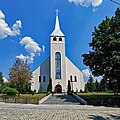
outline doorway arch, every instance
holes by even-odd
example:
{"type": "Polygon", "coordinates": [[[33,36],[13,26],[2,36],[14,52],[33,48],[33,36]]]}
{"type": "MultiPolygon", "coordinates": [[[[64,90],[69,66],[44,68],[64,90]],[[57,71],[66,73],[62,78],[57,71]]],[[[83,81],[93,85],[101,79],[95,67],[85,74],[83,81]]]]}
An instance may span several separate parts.
{"type": "Polygon", "coordinates": [[[56,93],[62,93],[62,86],[59,84],[57,84],[55,88],[56,89],[56,93]]]}

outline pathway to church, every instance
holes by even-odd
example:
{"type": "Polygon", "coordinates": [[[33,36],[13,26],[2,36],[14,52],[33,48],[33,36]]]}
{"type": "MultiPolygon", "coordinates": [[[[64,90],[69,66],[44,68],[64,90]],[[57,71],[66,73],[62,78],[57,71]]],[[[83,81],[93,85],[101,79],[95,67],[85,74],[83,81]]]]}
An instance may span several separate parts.
{"type": "Polygon", "coordinates": [[[64,105],[56,104],[42,104],[38,105],[22,104],[16,104],[0,103],[0,120],[120,120],[120,108],[102,107],[96,107],[84,105],[68,105],[62,104],[64,105]]]}
{"type": "Polygon", "coordinates": [[[55,94],[42,103],[43,104],[65,104],[76,105],[80,105],[80,102],[78,101],[73,97],[69,95],[62,93],[64,94],[55,94]]]}

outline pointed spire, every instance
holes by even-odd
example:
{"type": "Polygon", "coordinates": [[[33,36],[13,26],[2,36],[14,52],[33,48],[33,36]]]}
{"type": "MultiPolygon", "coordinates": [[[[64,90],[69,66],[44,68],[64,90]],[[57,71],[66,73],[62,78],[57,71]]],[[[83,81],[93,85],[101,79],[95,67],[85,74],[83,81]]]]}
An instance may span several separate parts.
{"type": "Polygon", "coordinates": [[[64,35],[60,29],[59,19],[58,16],[58,12],[59,12],[57,8],[56,11],[56,19],[55,28],[51,35],[52,36],[64,36],[64,35]]]}
{"type": "Polygon", "coordinates": [[[59,11],[60,10],[56,9],[56,16],[58,16],[59,11]]]}

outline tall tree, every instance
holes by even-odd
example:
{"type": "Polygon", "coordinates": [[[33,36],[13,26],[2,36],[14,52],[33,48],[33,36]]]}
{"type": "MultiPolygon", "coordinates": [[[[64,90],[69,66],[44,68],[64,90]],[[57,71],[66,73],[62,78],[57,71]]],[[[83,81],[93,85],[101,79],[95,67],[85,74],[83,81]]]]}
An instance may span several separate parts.
{"type": "Polygon", "coordinates": [[[4,82],[2,72],[0,72],[0,85],[3,85],[4,82]]]}
{"type": "Polygon", "coordinates": [[[3,87],[4,82],[2,72],[0,72],[0,94],[1,92],[1,91],[3,87]]]}
{"type": "Polygon", "coordinates": [[[88,89],[87,84],[85,84],[85,88],[84,92],[87,93],[88,93],[88,89]]]}
{"type": "Polygon", "coordinates": [[[95,29],[92,35],[93,37],[92,42],[88,45],[93,48],[91,52],[90,50],[88,54],[83,54],[83,61],[85,65],[89,66],[91,71],[94,76],[105,76],[107,80],[113,84],[115,86],[112,88],[117,89],[113,91],[118,94],[119,91],[120,93],[120,9],[119,7],[115,13],[115,17],[114,15],[111,19],[107,17],[106,18],[106,19],[102,21],[102,22],[98,27],[95,27],[95,29]]]}
{"type": "Polygon", "coordinates": [[[68,80],[68,87],[67,94],[71,94],[71,87],[70,80],[68,80]]]}
{"type": "Polygon", "coordinates": [[[47,90],[48,92],[52,92],[52,77],[51,79],[50,77],[48,86],[47,90]]]}
{"type": "Polygon", "coordinates": [[[26,64],[28,63],[23,61],[17,60],[16,60],[12,67],[9,69],[9,83],[11,87],[14,87],[19,91],[19,96],[20,94],[20,93],[24,93],[28,92],[31,85],[31,81],[30,81],[32,77],[32,73],[30,72],[30,68],[28,64],[26,64]]]}
{"type": "Polygon", "coordinates": [[[95,89],[96,92],[100,92],[100,84],[96,79],[95,84],[95,85],[96,91],[95,89]]]}
{"type": "Polygon", "coordinates": [[[103,77],[103,78],[100,82],[100,90],[102,91],[106,91],[108,89],[107,85],[107,81],[105,77],[103,77]]]}
{"type": "Polygon", "coordinates": [[[92,75],[90,75],[90,76],[87,83],[87,88],[89,92],[94,92],[95,90],[95,86],[94,81],[92,75]]]}

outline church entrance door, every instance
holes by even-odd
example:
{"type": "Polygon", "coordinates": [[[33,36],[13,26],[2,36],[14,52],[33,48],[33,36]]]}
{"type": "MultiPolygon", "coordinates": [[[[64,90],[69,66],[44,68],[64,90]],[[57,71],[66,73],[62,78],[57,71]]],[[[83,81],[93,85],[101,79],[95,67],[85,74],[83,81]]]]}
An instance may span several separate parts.
{"type": "Polygon", "coordinates": [[[62,93],[62,87],[59,83],[57,86],[56,84],[56,93],[62,93]]]}

